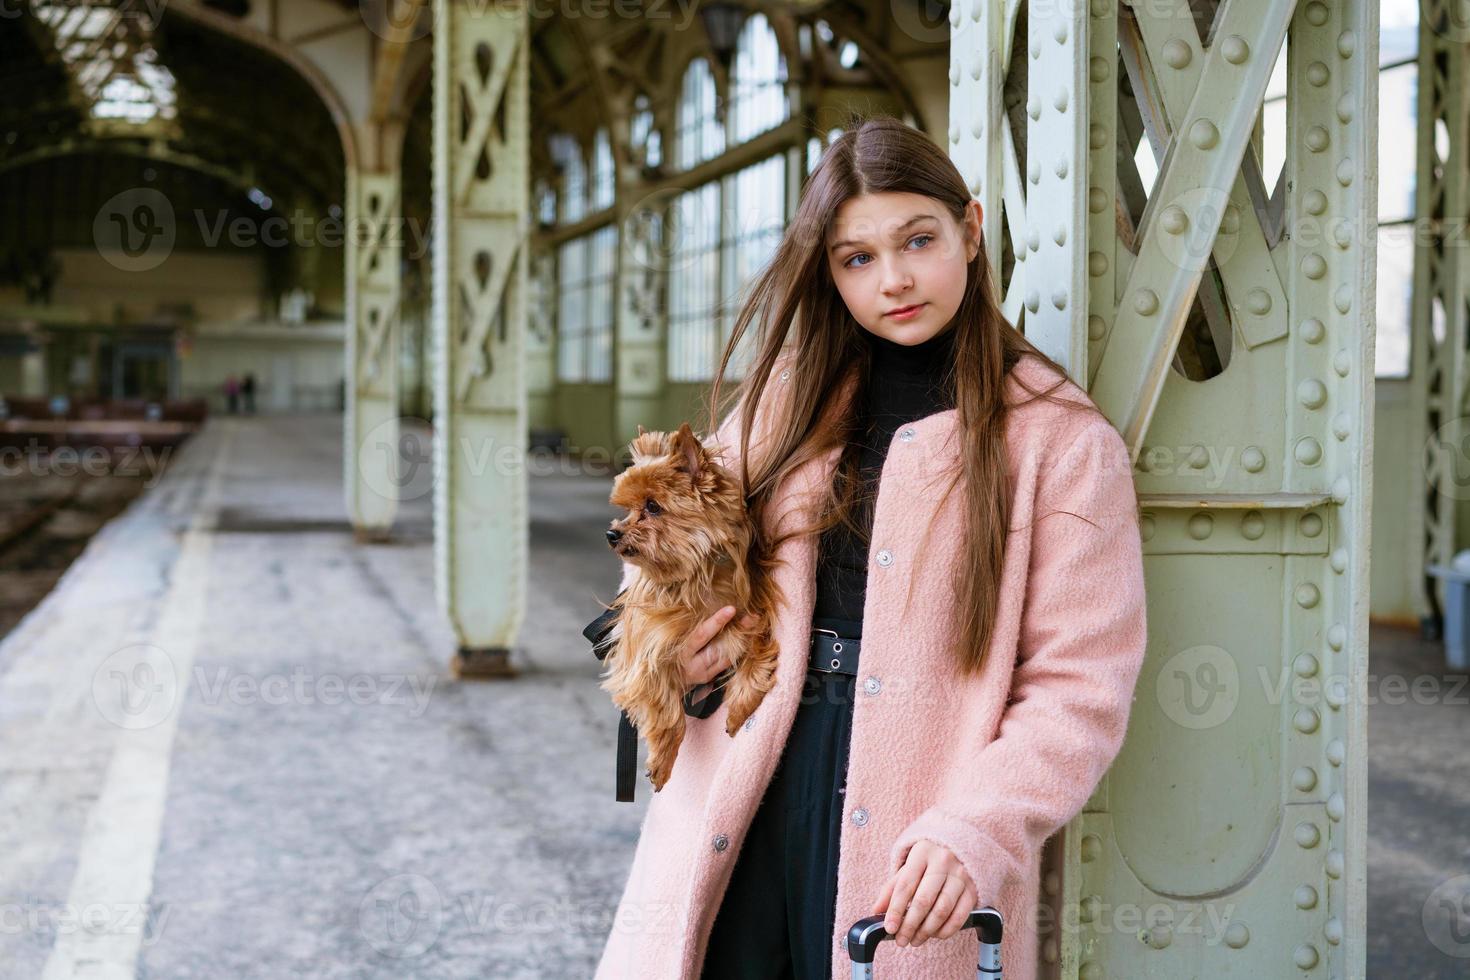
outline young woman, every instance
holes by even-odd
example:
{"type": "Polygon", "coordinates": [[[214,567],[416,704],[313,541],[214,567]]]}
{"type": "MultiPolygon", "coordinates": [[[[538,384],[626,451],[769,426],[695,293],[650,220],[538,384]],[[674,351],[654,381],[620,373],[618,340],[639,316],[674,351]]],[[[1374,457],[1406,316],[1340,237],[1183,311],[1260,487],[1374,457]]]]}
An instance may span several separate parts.
{"type": "MultiPolygon", "coordinates": [[[[820,979],[848,973],[844,939],[851,922],[878,913],[898,941],[881,945],[877,965],[885,980],[973,977],[978,939],[955,936],[970,910],[990,904],[1005,916],[1004,967],[1007,980],[1032,980],[1036,971],[1040,856],[1045,840],[1080,811],[1120,748],[1146,639],[1141,547],[1129,456],[1120,436],[1076,384],[1002,318],[981,239],[981,210],[948,157],[923,134],[892,118],[877,118],[841,135],[807,182],[797,213],[738,317],[719,374],[746,330],[758,322],[757,349],[737,402],[709,444],[742,479],[758,535],[752,553],[776,559],[773,577],[787,598],[773,626],[781,650],[776,686],[735,738],[726,736],[709,641],[738,611],[716,609],[685,645],[688,726],[672,777],[650,804],[597,978],[820,979]]],[[[711,396],[712,419],[720,402],[718,378],[711,396]]],[[[638,571],[624,563],[624,587],[638,571]]]]}

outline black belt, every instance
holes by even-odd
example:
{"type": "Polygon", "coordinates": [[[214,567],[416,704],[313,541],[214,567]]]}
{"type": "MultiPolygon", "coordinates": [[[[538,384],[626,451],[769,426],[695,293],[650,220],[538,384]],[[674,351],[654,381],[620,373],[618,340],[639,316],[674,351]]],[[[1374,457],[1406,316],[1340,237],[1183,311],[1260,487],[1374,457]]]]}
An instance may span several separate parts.
{"type": "Polygon", "coordinates": [[[813,628],[809,653],[808,669],[826,673],[856,675],[861,642],[861,638],[840,636],[833,630],[813,628]]]}

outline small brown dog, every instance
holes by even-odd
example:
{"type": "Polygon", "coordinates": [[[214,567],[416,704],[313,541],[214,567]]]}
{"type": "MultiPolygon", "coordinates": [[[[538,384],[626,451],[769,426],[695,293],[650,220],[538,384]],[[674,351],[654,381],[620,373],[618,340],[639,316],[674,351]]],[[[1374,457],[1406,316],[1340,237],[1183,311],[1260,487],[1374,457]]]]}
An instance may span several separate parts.
{"type": "Polygon", "coordinates": [[[685,422],[674,434],[642,430],[630,446],[634,464],[616,478],[609,503],[627,511],[627,517],[613,521],[605,536],[613,550],[640,572],[608,607],[620,610],[602,684],[649,744],[647,774],[657,792],[668,780],[685,728],[683,665],[679,653],[691,633],[714,611],[733,604],[736,614],[713,640],[719,662],[735,668],[725,690],[726,730],[732,737],[773,686],[778,650],[770,631],[779,593],[766,568],[750,569],[747,559],[752,534],[739,477],[718,463],[685,422]],[[741,617],[755,612],[756,621],[742,628],[741,617]]]}

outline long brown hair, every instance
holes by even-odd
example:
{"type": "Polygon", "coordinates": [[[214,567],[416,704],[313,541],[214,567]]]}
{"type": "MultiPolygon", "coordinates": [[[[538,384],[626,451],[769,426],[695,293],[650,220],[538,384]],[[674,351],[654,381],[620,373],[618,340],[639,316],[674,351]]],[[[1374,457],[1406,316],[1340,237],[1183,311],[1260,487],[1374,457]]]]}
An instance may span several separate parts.
{"type": "MultiPolygon", "coordinates": [[[[859,479],[854,412],[832,412],[847,382],[856,384],[847,406],[858,404],[869,377],[870,355],[858,332],[864,329],[851,314],[832,280],[824,243],[841,203],[864,193],[909,192],[933,198],[962,226],[971,196],[963,178],[947,155],[924,134],[893,117],[879,116],[846,131],[828,148],[804,187],[797,212],[767,266],[759,273],[737,316],[710,395],[709,419],[722,418],[720,382],[745,331],[759,323],[754,355],[736,391],[741,463],[748,509],[757,533],[750,548],[753,569],[771,567],[774,550],[786,539],[843,524],[864,543],[869,535],[856,514],[874,503],[859,479]],[[846,447],[814,523],[766,540],[765,521],[776,488],[793,469],[841,444],[846,447]],[[762,398],[777,362],[787,352],[790,375],[780,399],[762,398]],[[761,451],[754,461],[748,453],[756,406],[761,406],[761,451]]],[[[1069,380],[1064,370],[1026,339],[1001,313],[983,241],[967,267],[965,292],[956,314],[953,364],[943,381],[953,398],[963,443],[947,492],[963,477],[966,501],[968,555],[957,564],[954,586],[958,667],[961,673],[980,671],[995,619],[1011,496],[1005,441],[1006,404],[1002,384],[1022,355],[1033,354],[1058,374],[1056,384],[1041,392],[1015,379],[1032,396],[1096,412],[1090,401],[1049,397],[1069,380]]]]}

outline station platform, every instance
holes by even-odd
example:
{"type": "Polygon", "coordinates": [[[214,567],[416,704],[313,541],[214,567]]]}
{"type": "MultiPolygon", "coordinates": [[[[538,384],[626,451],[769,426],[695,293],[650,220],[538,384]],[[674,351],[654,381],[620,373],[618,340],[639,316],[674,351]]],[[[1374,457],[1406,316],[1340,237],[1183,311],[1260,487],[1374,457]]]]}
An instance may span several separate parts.
{"type": "MultiPolygon", "coordinates": [[[[641,780],[635,805],[613,801],[616,712],[596,683],[598,668],[579,629],[615,591],[620,569],[604,544],[609,477],[597,474],[533,475],[530,607],[512,680],[454,682],[448,671],[455,643],[433,597],[430,493],[411,487],[390,543],[356,544],[343,509],[340,419],[330,416],[215,418],[175,456],[163,477],[96,535],[54,588],[0,645],[0,978],[473,978],[574,980],[592,975],[629,865],[650,788],[641,780]]],[[[1461,821],[1470,804],[1455,750],[1469,735],[1465,678],[1444,673],[1442,651],[1405,630],[1374,627],[1370,686],[1369,975],[1460,977],[1461,962],[1425,938],[1430,905],[1470,858],[1461,821]],[[1432,677],[1429,696],[1384,687],[1384,682],[1432,677]]]]}
{"type": "Polygon", "coordinates": [[[430,495],[404,500],[392,542],[357,545],[343,509],[340,417],[216,417],[176,455],[163,479],[96,535],[50,594],[0,643],[0,973],[7,977],[197,977],[570,978],[591,976],[625,876],[648,792],[632,805],[613,801],[616,712],[596,682],[598,667],[579,629],[616,590],[620,567],[604,545],[609,477],[534,475],[530,626],[522,631],[516,679],[456,682],[448,674],[455,640],[434,603],[430,495]]]}

